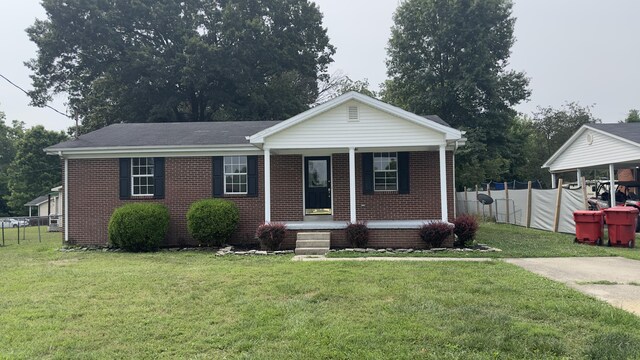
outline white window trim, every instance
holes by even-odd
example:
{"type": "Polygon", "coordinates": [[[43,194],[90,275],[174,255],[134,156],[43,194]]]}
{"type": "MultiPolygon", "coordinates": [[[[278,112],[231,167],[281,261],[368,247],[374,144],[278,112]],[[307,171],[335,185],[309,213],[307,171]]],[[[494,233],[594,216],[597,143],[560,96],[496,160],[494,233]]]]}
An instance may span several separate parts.
{"type": "MultiPolygon", "coordinates": [[[[143,174],[145,175],[134,175],[133,171],[134,165],[134,159],[142,159],[140,158],[131,158],[130,172],[131,192],[131,196],[134,197],[145,197],[154,196],[155,194],[155,185],[154,188],[154,193],[136,194],[134,192],[135,187],[134,184],[134,178],[149,177],[151,178],[152,183],[154,182],[155,172],[155,163],[154,161],[153,167],[154,167],[153,171],[153,175],[143,174]]],[[[146,158],[147,160],[150,159],[154,159],[152,158],[146,158]]]]}
{"type": "Polygon", "coordinates": [[[373,178],[373,184],[374,192],[396,192],[399,190],[398,177],[398,152],[374,152],[372,160],[374,161],[372,174],[373,178]],[[376,172],[395,172],[396,176],[395,177],[395,189],[388,189],[380,190],[376,189],[376,172]],[[389,155],[390,154],[395,154],[396,162],[396,170],[375,170],[375,162],[376,154],[388,154],[386,157],[393,157],[389,155]]]}
{"type": "Polygon", "coordinates": [[[248,157],[244,155],[233,155],[231,156],[223,156],[223,187],[225,195],[248,195],[248,157]],[[245,175],[246,183],[246,191],[242,192],[227,192],[227,175],[231,176],[236,175],[245,175]],[[246,173],[226,173],[226,160],[233,157],[244,157],[245,159],[246,173]]]}

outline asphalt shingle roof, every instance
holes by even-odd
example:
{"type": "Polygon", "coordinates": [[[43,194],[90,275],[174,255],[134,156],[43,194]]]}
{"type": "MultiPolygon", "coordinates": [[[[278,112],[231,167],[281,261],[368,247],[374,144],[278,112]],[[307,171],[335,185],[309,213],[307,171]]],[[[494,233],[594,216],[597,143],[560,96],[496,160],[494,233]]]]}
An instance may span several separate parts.
{"type": "MultiPolygon", "coordinates": [[[[95,148],[153,146],[200,146],[223,145],[244,145],[249,143],[246,138],[281,122],[282,121],[228,121],[224,122],[192,122],[170,123],[130,123],[114,124],[78,137],[78,139],[74,139],[51,146],[48,150],[83,148],[95,148]]],[[[437,115],[425,115],[424,118],[442,125],[450,126],[437,115]]]]}
{"type": "Polygon", "coordinates": [[[437,123],[448,127],[452,127],[451,126],[437,115],[422,115],[422,117],[437,123]]]}
{"type": "Polygon", "coordinates": [[[24,204],[24,206],[36,206],[44,202],[48,201],[48,195],[43,195],[45,196],[40,196],[24,204]]]}
{"type": "Polygon", "coordinates": [[[606,132],[611,134],[640,144],[640,123],[614,123],[610,124],[588,124],[588,126],[598,130],[606,132]]]}
{"type": "Polygon", "coordinates": [[[114,124],[81,136],[76,139],[60,143],[48,148],[49,150],[75,148],[125,147],[130,146],[172,146],[243,145],[249,143],[245,138],[276,124],[281,121],[232,121],[230,122],[195,122],[173,123],[136,123],[114,124]]]}

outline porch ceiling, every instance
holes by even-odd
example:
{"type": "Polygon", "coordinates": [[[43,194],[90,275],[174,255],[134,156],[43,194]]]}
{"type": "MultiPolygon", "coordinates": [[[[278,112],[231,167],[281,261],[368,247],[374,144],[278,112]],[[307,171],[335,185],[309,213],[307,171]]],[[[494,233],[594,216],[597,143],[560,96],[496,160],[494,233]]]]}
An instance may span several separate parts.
{"type": "MultiPolygon", "coordinates": [[[[322,155],[327,155],[343,153],[349,153],[349,147],[336,147],[326,148],[318,147],[316,148],[302,148],[280,149],[270,149],[271,154],[280,155],[311,155],[315,156],[322,155]]],[[[354,152],[359,153],[384,152],[409,151],[407,152],[418,151],[439,151],[439,146],[391,146],[369,147],[356,147],[354,152]]],[[[446,150],[450,151],[454,150],[453,145],[451,147],[447,147],[446,150]]]]}

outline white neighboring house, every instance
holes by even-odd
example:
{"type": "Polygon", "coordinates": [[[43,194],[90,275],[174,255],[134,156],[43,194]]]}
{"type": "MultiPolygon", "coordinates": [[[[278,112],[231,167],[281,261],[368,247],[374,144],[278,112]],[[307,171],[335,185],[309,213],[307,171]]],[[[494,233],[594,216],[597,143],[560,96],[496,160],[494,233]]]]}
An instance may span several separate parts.
{"type": "Polygon", "coordinates": [[[38,197],[23,205],[29,207],[29,217],[33,216],[48,217],[49,221],[48,223],[50,230],[55,230],[61,226],[62,222],[62,211],[63,207],[62,200],[62,194],[61,192],[62,186],[59,186],[52,188],[49,194],[38,197]]]}
{"type": "Polygon", "coordinates": [[[630,177],[623,180],[638,180],[640,165],[640,123],[609,123],[607,124],[585,124],[555,152],[545,163],[542,167],[547,168],[551,174],[552,186],[555,188],[563,173],[574,172],[579,180],[588,170],[608,170],[608,180],[610,189],[615,189],[615,182],[619,180],[620,170],[632,169],[630,177]]]}

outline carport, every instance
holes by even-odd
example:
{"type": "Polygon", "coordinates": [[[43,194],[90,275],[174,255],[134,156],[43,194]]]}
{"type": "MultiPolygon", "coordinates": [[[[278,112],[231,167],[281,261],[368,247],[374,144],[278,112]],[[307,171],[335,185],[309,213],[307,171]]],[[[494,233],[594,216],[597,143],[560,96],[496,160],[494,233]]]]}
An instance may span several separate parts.
{"type": "Polygon", "coordinates": [[[542,167],[548,168],[551,174],[552,186],[557,187],[558,179],[564,173],[575,172],[578,182],[582,181],[583,174],[588,170],[607,170],[611,189],[615,189],[616,178],[615,173],[617,169],[632,169],[633,179],[624,180],[638,180],[638,166],[640,162],[640,123],[617,123],[615,124],[590,124],[584,125],[549,158],[542,167]]]}

